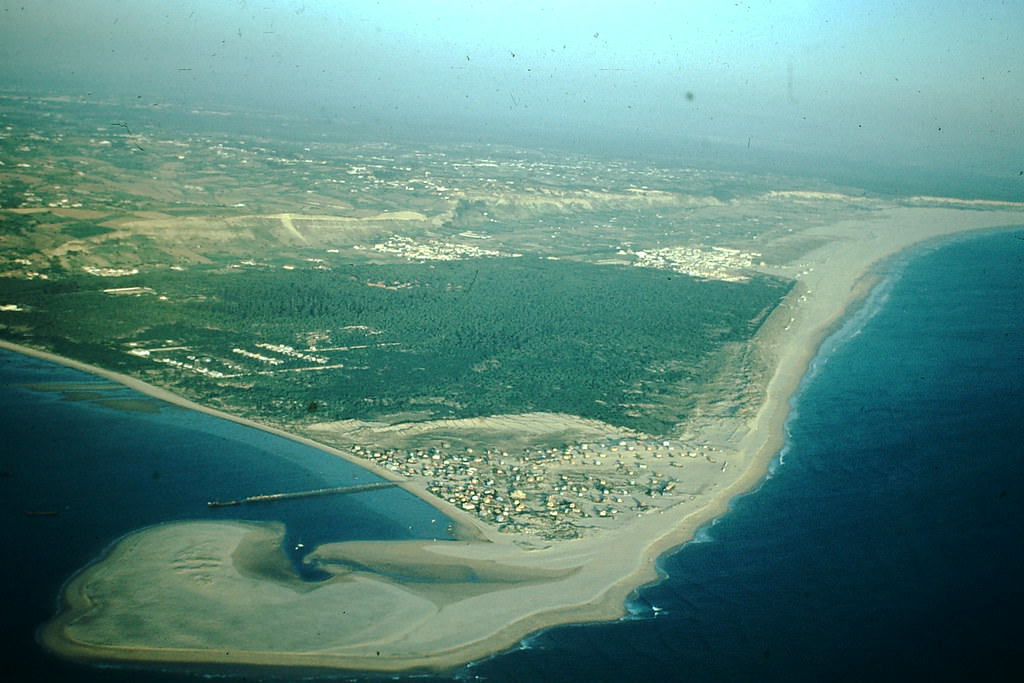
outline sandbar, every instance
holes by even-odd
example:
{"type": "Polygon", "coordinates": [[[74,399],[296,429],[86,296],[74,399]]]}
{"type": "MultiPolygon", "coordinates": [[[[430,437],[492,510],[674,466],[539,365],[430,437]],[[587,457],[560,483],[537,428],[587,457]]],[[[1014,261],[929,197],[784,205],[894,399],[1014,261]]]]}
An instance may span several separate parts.
{"type": "MultiPolygon", "coordinates": [[[[999,229],[1024,224],[1024,206],[962,207],[953,208],[912,206],[868,211],[861,217],[803,231],[824,245],[773,272],[796,279],[797,285],[763,325],[754,340],[760,360],[769,368],[759,407],[732,436],[730,467],[714,474],[695,493],[675,498],[671,505],[628,516],[594,534],[575,539],[525,543],[516,534],[502,534],[448,504],[412,488],[453,519],[477,529],[476,541],[368,541],[328,544],[316,549],[307,560],[333,577],[317,584],[300,582],[282,559],[280,525],[213,522],[170,523],[132,533],[66,584],[63,611],[41,629],[40,640],[53,651],[76,659],[320,667],[373,671],[446,670],[516,646],[528,633],[559,624],[619,619],[626,614],[626,599],[639,587],[659,579],[657,557],[693,538],[699,528],[727,512],[731,499],[758,486],[783,443],[792,398],[823,340],[879,278],[872,266],[914,245],[970,230],[999,229]]],[[[156,397],[261,428],[265,427],[196,405],[133,379],[4,343],[9,348],[95,372],[156,397]]]]}

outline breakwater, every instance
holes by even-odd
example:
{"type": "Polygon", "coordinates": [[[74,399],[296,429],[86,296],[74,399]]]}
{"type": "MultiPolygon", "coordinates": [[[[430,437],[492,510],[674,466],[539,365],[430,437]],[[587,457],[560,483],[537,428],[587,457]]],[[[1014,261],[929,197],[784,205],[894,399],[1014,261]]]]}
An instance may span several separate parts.
{"type": "Polygon", "coordinates": [[[376,482],[374,483],[323,488],[301,491],[266,494],[260,494],[235,500],[227,500],[223,501],[213,500],[207,502],[207,507],[226,507],[244,504],[251,504],[272,502],[339,494],[348,494],[397,486],[398,482],[376,482]]]}

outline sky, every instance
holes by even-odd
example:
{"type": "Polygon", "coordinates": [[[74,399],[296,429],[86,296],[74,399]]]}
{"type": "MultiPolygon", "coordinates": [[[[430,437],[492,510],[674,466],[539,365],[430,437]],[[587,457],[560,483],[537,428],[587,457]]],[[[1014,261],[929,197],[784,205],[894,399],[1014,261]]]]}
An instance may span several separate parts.
{"type": "Polygon", "coordinates": [[[136,95],[167,105],[253,108],[302,114],[312,120],[379,124],[381,129],[426,134],[441,130],[474,140],[628,146],[656,148],[696,141],[773,152],[814,152],[852,161],[944,166],[1006,177],[1024,170],[1024,2],[989,0],[789,0],[782,2],[507,0],[439,0],[0,0],[0,87],[29,87],[55,92],[136,95]]]}

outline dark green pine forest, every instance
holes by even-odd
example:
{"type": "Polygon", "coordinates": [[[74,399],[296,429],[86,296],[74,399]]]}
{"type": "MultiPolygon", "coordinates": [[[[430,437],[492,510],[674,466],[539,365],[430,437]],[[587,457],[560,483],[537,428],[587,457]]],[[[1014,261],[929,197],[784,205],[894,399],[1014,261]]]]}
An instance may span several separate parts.
{"type": "Polygon", "coordinates": [[[150,286],[155,294],[126,297],[101,293],[111,279],[80,277],[59,283],[2,281],[0,292],[30,304],[30,311],[4,314],[23,323],[22,337],[84,361],[154,377],[198,399],[230,406],[248,406],[269,420],[372,418],[416,410],[433,418],[541,411],[565,412],[654,433],[664,433],[686,416],[691,394],[715,379],[740,343],[748,340],[789,289],[790,282],[759,276],[746,283],[704,281],[665,271],[525,257],[417,264],[334,264],[330,270],[232,269],[161,271],[117,280],[116,286],[150,286]],[[239,359],[231,350],[263,342],[306,349],[312,339],[334,368],[322,371],[291,371],[305,364],[290,359],[274,373],[257,367],[237,377],[219,381],[127,355],[128,344],[151,346],[159,341],[188,346],[198,357],[239,359]]]}

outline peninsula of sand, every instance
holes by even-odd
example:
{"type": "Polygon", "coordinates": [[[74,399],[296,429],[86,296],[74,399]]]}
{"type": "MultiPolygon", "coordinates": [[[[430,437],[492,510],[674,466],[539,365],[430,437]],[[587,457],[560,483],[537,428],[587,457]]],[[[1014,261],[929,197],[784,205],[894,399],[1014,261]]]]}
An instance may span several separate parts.
{"type": "MultiPolygon", "coordinates": [[[[524,542],[518,535],[501,533],[441,500],[424,496],[451,518],[476,530],[474,541],[362,541],[319,546],[306,560],[334,576],[322,582],[304,582],[295,575],[280,547],[283,531],[281,525],[227,522],[175,522],[141,530],[127,536],[65,585],[62,611],[39,631],[41,642],[60,655],[83,660],[236,664],[398,671],[448,669],[511,648],[532,632],[559,624],[617,619],[625,615],[625,602],[639,586],[658,580],[657,557],[693,538],[698,528],[726,512],[731,499],[758,486],[783,445],[791,400],[822,341],[854,303],[863,298],[878,278],[872,266],[910,246],[965,231],[1024,225],[1024,205],[954,203],[935,200],[930,204],[863,212],[863,218],[807,229],[806,236],[823,245],[780,270],[798,283],[754,338],[768,369],[759,407],[728,433],[727,462],[685,468],[678,478],[686,493],[663,506],[619,518],[594,533],[573,539],[524,542]]],[[[168,399],[161,391],[135,384],[139,388],[168,399]]]]}

